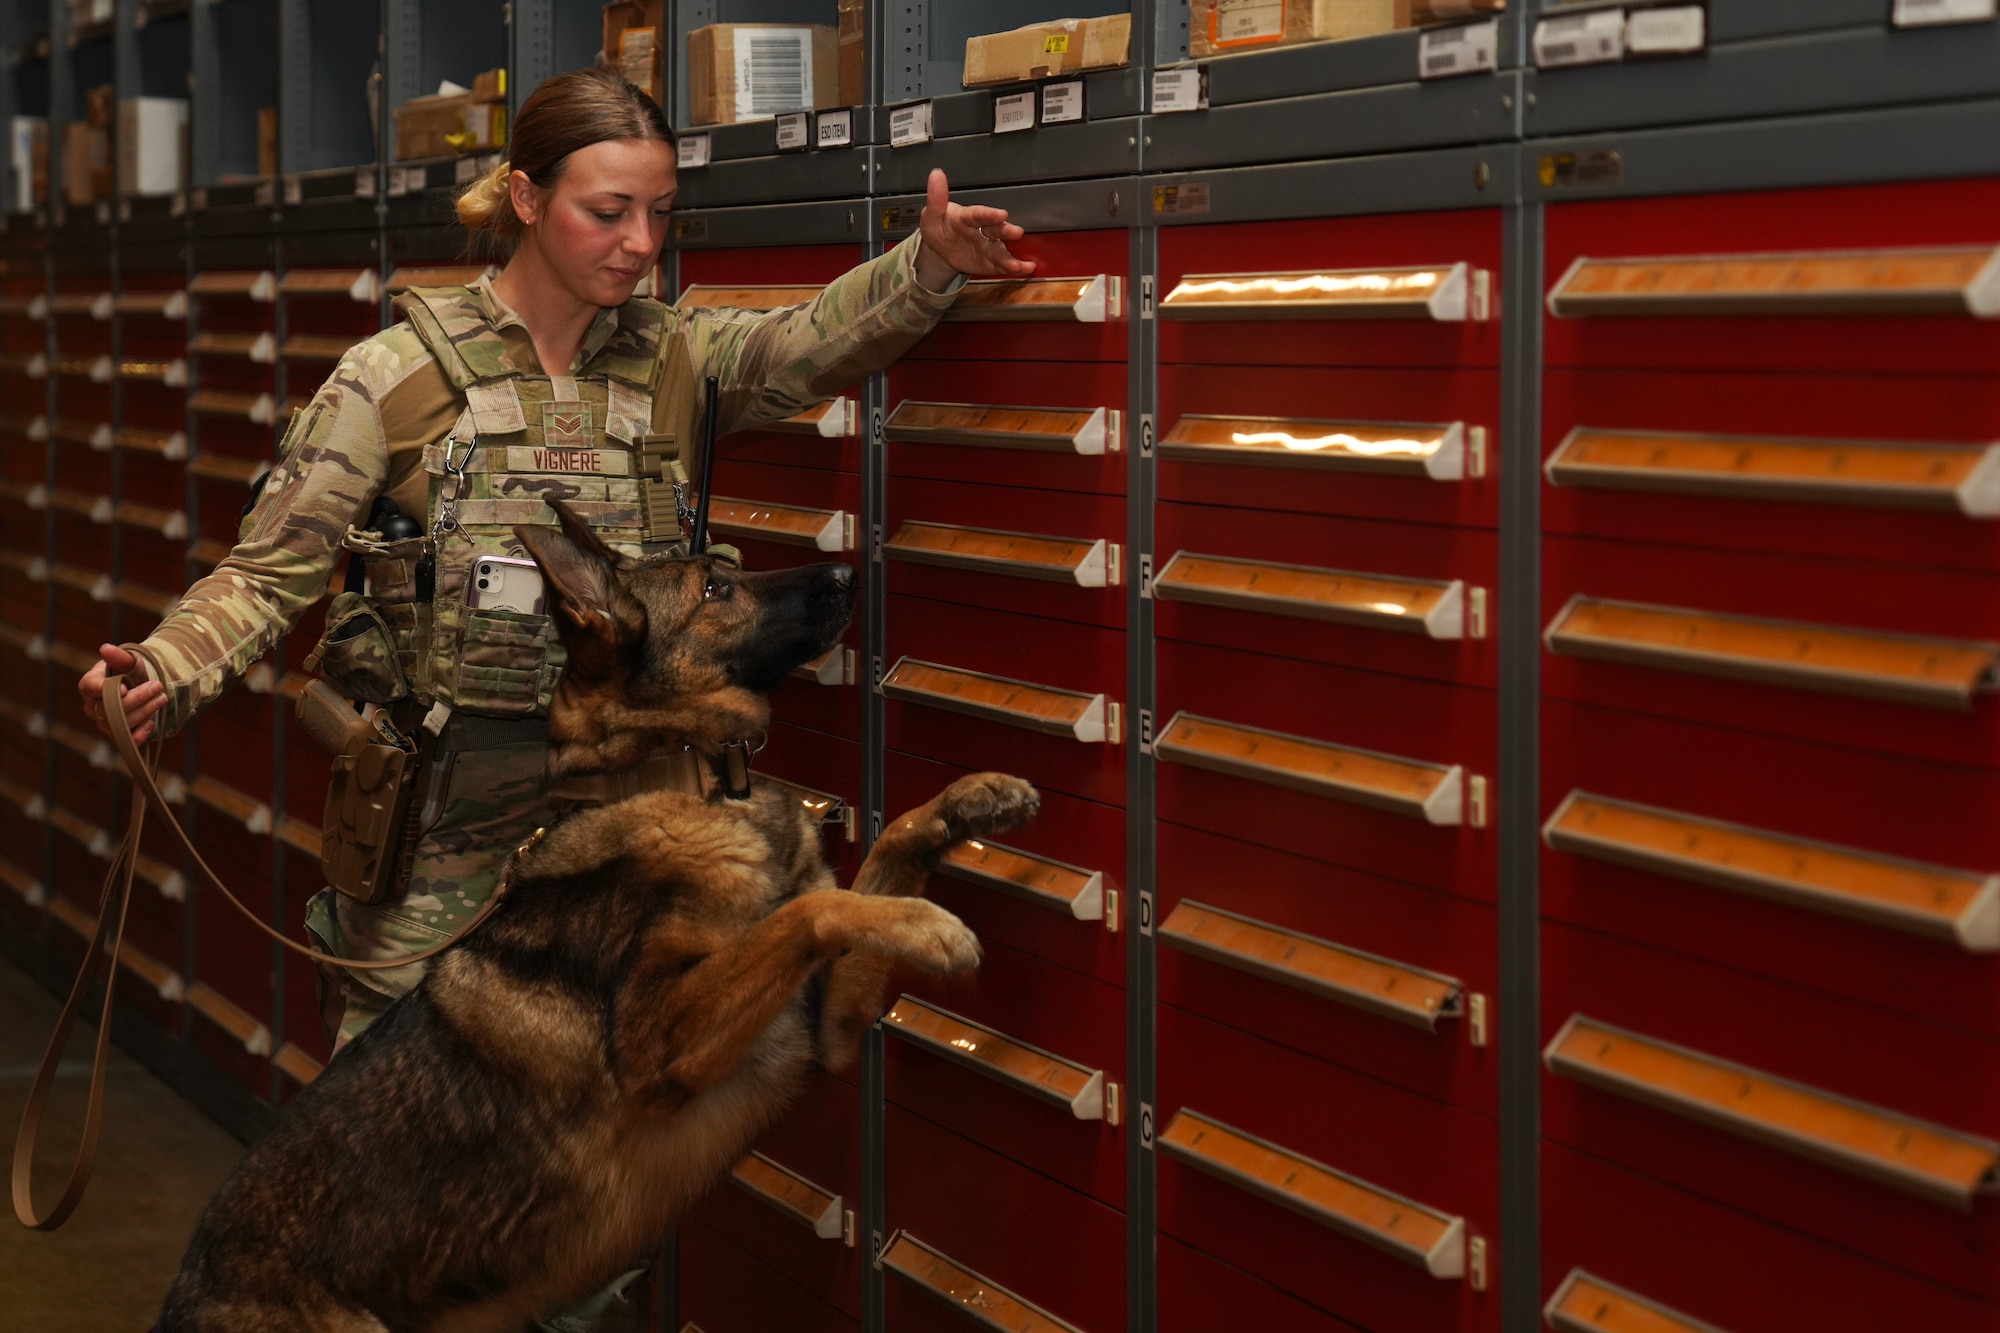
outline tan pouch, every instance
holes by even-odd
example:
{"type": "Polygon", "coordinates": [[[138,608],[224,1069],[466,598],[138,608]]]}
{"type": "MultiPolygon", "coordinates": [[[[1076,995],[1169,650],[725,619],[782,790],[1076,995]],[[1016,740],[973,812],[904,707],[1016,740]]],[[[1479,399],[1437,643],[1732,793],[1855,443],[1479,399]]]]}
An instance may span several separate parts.
{"type": "Polygon", "coordinates": [[[416,746],[378,713],[363,717],[325,681],[313,681],[299,698],[298,720],[334,757],[322,831],[322,868],[328,884],[346,896],[369,904],[400,898],[416,840],[414,799],[419,758],[416,746]]]}
{"type": "Polygon", "coordinates": [[[432,632],[432,690],[435,697],[449,703],[455,710],[481,716],[506,717],[545,717],[566,655],[549,616],[503,609],[474,608],[440,599],[432,632]]]}
{"type": "Polygon", "coordinates": [[[408,697],[411,691],[400,662],[394,637],[375,603],[363,594],[344,591],[334,596],[328,608],[326,633],[305,661],[306,670],[322,673],[345,697],[373,704],[389,704],[408,697]]]}

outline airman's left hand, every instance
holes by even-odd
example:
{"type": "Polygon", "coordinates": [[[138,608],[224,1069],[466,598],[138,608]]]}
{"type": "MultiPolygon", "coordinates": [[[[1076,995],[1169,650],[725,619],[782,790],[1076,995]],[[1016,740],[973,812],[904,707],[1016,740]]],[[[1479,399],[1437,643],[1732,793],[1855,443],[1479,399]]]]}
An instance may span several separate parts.
{"type": "Polygon", "coordinates": [[[927,201],[918,224],[924,241],[918,265],[918,278],[930,291],[942,290],[954,272],[975,276],[1027,277],[1035,271],[1035,262],[1015,258],[1007,247],[1025,234],[1020,226],[1008,222],[1006,210],[991,207],[960,205],[949,201],[947,177],[942,169],[932,169],[927,180],[927,201]]]}

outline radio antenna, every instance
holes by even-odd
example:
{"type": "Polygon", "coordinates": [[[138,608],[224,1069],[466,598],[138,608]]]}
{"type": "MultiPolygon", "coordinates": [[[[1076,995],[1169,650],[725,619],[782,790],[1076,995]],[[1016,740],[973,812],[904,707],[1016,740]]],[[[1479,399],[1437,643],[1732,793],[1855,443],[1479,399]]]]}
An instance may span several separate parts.
{"type": "Polygon", "coordinates": [[[690,540],[690,555],[699,556],[705,552],[712,491],[711,481],[715,452],[718,410],[719,384],[717,377],[707,376],[704,388],[704,427],[700,463],[698,500],[690,540]]]}

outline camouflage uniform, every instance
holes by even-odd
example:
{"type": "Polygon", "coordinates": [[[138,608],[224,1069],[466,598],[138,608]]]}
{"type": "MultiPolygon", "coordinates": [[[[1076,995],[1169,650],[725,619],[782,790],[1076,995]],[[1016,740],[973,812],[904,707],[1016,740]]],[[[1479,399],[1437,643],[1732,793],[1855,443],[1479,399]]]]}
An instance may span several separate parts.
{"type": "MultiPolygon", "coordinates": [[[[638,553],[646,536],[633,481],[510,471],[529,450],[508,448],[478,413],[507,410],[488,389],[512,379],[506,395],[524,410],[588,400],[596,448],[632,453],[633,384],[650,381],[651,436],[698,440],[701,378],[720,378],[718,435],[793,415],[894,362],[942,317],[962,281],[934,294],[916,282],[917,237],[836,279],[810,304],[773,311],[679,310],[641,299],[598,313],[566,377],[543,376],[527,329],[486,284],[420,293],[403,307],[407,320],[351,349],[310,405],[297,414],[235,550],[189,590],[142,646],[166,676],[162,734],[175,734],[270,648],[323,593],[351,529],[383,494],[432,529],[443,453],[480,459],[459,476],[457,510],[470,540],[438,543],[434,601],[421,604],[411,591],[411,552],[380,550],[369,561],[370,586],[419,702],[441,697],[465,714],[530,718],[544,713],[561,660],[556,643],[528,695],[487,687],[508,671],[482,666],[482,649],[465,637],[463,593],[473,552],[521,554],[506,531],[514,522],[552,522],[544,494],[569,498],[616,545],[638,553]]],[[[485,741],[439,755],[443,788],[429,793],[438,813],[418,844],[403,899],[370,906],[327,890],[313,899],[307,927],[332,953],[362,960],[402,956],[453,934],[489,897],[502,857],[550,818],[543,770],[545,744],[529,725],[511,744],[505,723],[484,727],[485,741]]],[[[346,1002],[339,1035],[349,1038],[421,977],[421,964],[341,977],[346,1002]]]]}

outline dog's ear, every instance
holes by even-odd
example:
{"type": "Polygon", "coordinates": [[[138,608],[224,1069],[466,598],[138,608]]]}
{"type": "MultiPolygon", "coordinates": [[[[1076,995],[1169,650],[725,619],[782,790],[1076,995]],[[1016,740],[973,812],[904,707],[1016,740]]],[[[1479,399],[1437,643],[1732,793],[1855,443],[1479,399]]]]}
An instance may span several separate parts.
{"type": "Polygon", "coordinates": [[[628,562],[626,557],[607,546],[585,520],[576,513],[566,501],[555,497],[547,497],[547,502],[556,514],[563,533],[579,548],[596,556],[615,569],[623,567],[628,562]]]}
{"type": "Polygon", "coordinates": [[[645,633],[646,617],[644,606],[625,589],[618,575],[617,558],[559,502],[555,506],[564,523],[562,530],[544,525],[519,525],[513,530],[544,576],[549,612],[566,642],[582,638],[616,648],[638,641],[645,633]],[[588,542],[578,542],[571,532],[580,530],[588,542]]]}

